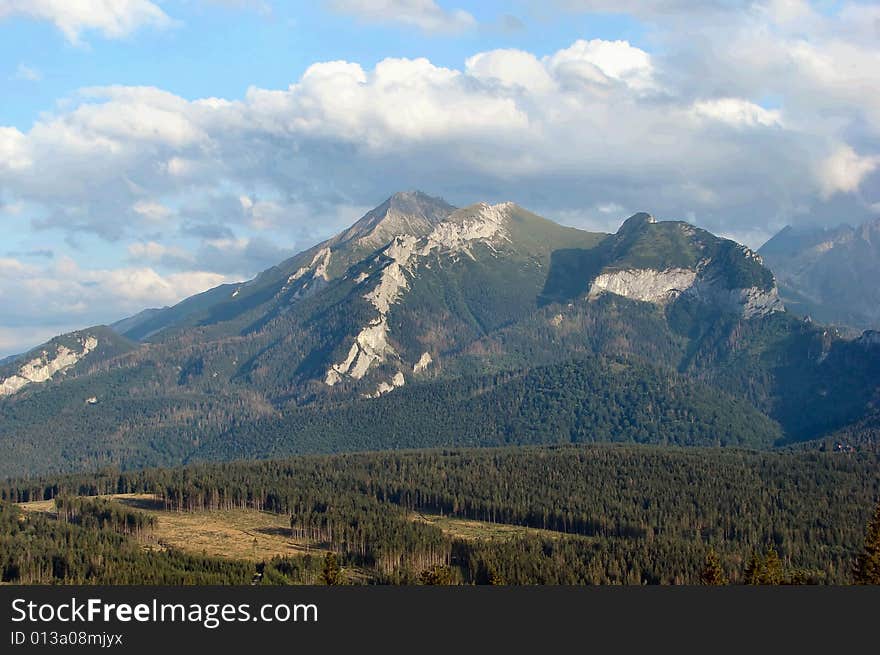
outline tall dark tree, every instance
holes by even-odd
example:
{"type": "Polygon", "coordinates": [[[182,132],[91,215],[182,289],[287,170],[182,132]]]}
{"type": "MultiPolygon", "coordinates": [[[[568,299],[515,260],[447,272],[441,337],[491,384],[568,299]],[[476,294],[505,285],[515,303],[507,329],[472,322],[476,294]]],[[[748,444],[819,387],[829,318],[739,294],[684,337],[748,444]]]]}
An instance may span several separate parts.
{"type": "Polygon", "coordinates": [[[854,568],[853,580],[855,584],[866,585],[880,585],[880,502],[878,502],[873,516],[867,525],[863,550],[857,558],[854,568]]]}
{"type": "Polygon", "coordinates": [[[342,571],[337,558],[336,554],[329,551],[325,557],[321,577],[322,581],[329,586],[334,586],[342,584],[343,580],[342,571]]]}
{"type": "Polygon", "coordinates": [[[761,584],[772,585],[780,585],[786,582],[785,574],[782,561],[773,545],[769,545],[764,556],[764,576],[761,584]]]}
{"type": "Polygon", "coordinates": [[[761,557],[755,552],[753,552],[746,565],[743,576],[743,582],[747,585],[761,585],[764,578],[764,563],[761,557]]]}
{"type": "Polygon", "coordinates": [[[421,572],[419,579],[422,584],[427,585],[451,585],[453,582],[451,570],[446,566],[436,565],[421,572]]]}
{"type": "Polygon", "coordinates": [[[717,586],[726,585],[728,581],[725,575],[718,556],[714,549],[710,549],[706,556],[703,568],[700,575],[700,580],[703,585],[717,586]]]}

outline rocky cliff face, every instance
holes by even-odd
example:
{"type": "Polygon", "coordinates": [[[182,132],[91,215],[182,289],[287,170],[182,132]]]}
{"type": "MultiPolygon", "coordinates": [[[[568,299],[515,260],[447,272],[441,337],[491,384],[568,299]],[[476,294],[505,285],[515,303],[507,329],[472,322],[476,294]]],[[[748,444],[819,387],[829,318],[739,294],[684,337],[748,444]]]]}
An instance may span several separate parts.
{"type": "Polygon", "coordinates": [[[11,395],[17,392],[27,385],[35,383],[42,383],[52,379],[57,373],[67,370],[85,357],[98,346],[98,339],[92,335],[80,339],[80,348],[75,350],[63,345],[57,345],[52,352],[44,350],[36,357],[21,365],[16,373],[0,381],[0,396],[11,395]]]}
{"type": "Polygon", "coordinates": [[[695,282],[697,274],[695,270],[676,268],[671,268],[666,270],[644,269],[632,269],[603,273],[594,279],[590,287],[589,297],[594,298],[605,291],[636,300],[655,303],[663,303],[673,299],[686,290],[690,289],[695,282]]]}
{"type": "Polygon", "coordinates": [[[606,247],[607,253],[600,272],[590,283],[588,298],[593,299],[603,293],[611,293],[635,300],[657,304],[665,304],[683,296],[693,299],[725,312],[734,313],[748,319],[785,309],[772,276],[764,267],[761,257],[746,247],[714,236],[687,224],[678,222],[657,222],[650,214],[640,213],[628,218],[606,247]]]}
{"type": "MultiPolygon", "coordinates": [[[[476,241],[491,246],[495,241],[507,239],[505,224],[514,205],[509,203],[494,206],[482,203],[454,212],[447,219],[435,225],[425,237],[408,234],[397,235],[374,259],[374,271],[361,273],[357,284],[371,288],[362,296],[375,308],[377,315],[357,335],[344,360],[330,366],[324,378],[324,383],[329,386],[337,385],[345,376],[360,381],[372,366],[398,356],[389,339],[388,315],[391,309],[409,289],[409,280],[430,256],[453,258],[463,255],[474,258],[470,248],[476,241]]],[[[403,371],[398,371],[390,382],[381,382],[375,395],[381,395],[406,384],[403,371]]],[[[412,366],[414,372],[424,370],[431,361],[429,354],[422,358],[412,366]]]]}

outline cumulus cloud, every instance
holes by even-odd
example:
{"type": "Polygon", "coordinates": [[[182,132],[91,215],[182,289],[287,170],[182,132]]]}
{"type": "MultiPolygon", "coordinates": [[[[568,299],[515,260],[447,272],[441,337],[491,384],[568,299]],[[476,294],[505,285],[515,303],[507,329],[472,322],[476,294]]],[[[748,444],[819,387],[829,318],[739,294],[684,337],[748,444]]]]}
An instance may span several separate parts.
{"type": "Polygon", "coordinates": [[[763,126],[767,127],[776,126],[781,126],[781,113],[777,110],[770,110],[749,101],[737,98],[719,98],[715,99],[695,102],[692,110],[697,117],[710,119],[736,126],[763,126]]]}
{"type": "MultiPolygon", "coordinates": [[[[78,236],[87,231],[131,248],[123,269],[147,281],[146,269],[170,285],[170,275],[213,274],[223,279],[252,274],[344,227],[397,189],[421,188],[456,203],[513,200],[550,217],[585,227],[613,230],[625,215],[642,209],[663,218],[685,218],[721,233],[740,236],[754,246],[784,224],[802,221],[855,222],[876,214],[880,160],[880,97],[865,90],[880,87],[880,48],[870,26],[880,19],[880,8],[847,4],[834,13],[817,13],[804,3],[752,2],[741,12],[729,12],[721,0],[712,7],[686,13],[677,2],[642,3],[641,15],[654,22],[650,49],[622,40],[584,39],[545,54],[507,48],[474,53],[458,66],[442,66],[426,59],[388,58],[370,67],[354,61],[316,62],[284,89],[250,88],[243,97],[187,99],[157,88],[117,86],[85,89],[39,118],[28,130],[0,126],[0,221],[31,221],[34,227],[78,236]]],[[[157,299],[169,294],[156,280],[146,286],[157,299]]],[[[43,267],[40,276],[64,275],[57,267],[43,267]]]]}
{"type": "Polygon", "coordinates": [[[880,156],[876,155],[868,156],[861,156],[851,147],[847,145],[841,145],[829,156],[820,163],[819,170],[819,177],[823,195],[828,197],[836,193],[849,193],[857,190],[865,177],[880,166],[880,156]]]}
{"type": "Polygon", "coordinates": [[[476,21],[471,14],[461,9],[448,10],[441,7],[433,0],[327,0],[330,8],[340,13],[351,15],[368,22],[400,24],[404,26],[415,27],[426,32],[458,32],[476,26],[476,21]]]}
{"type": "Polygon", "coordinates": [[[0,0],[0,20],[14,16],[21,16],[37,20],[49,21],[55,25],[71,43],[78,44],[83,32],[97,31],[107,38],[115,39],[127,36],[139,28],[145,26],[164,28],[172,24],[171,20],[158,5],[148,0],[0,0]]]}
{"type": "Polygon", "coordinates": [[[568,48],[559,51],[545,61],[558,76],[603,83],[616,81],[622,83],[635,90],[647,90],[655,87],[652,58],[649,54],[625,41],[610,41],[599,39],[594,39],[589,41],[579,40],[568,48]]]}
{"type": "Polygon", "coordinates": [[[146,265],[184,272],[194,270],[216,272],[233,279],[245,279],[253,276],[257,272],[282,261],[295,254],[292,250],[280,247],[268,240],[260,237],[251,238],[224,235],[216,237],[204,239],[199,247],[192,249],[160,243],[156,241],[140,241],[129,244],[127,250],[131,264],[136,267],[146,265]]]}
{"type": "Polygon", "coordinates": [[[231,237],[221,226],[239,225],[255,231],[289,229],[289,243],[303,243],[306,233],[327,236],[329,207],[370,205],[399,188],[420,187],[458,201],[509,199],[559,212],[591,206],[610,198],[618,204],[681,217],[691,210],[703,221],[718,218],[752,221],[782,220],[793,206],[822,200],[829,191],[819,163],[832,154],[832,143],[847,143],[846,124],[870,125],[847,103],[839,121],[829,121],[798,100],[772,109],[759,104],[762,89],[756,86],[737,95],[692,91],[669,74],[671,65],[626,41],[579,41],[541,58],[522,50],[495,50],[474,54],[458,69],[439,66],[426,59],[384,59],[370,70],[353,61],[317,62],[286,89],[251,88],[242,99],[185,99],[157,88],[120,86],[86,89],[60,110],[37,121],[28,132],[0,127],[0,183],[10,201],[26,204],[41,228],[93,232],[110,239],[137,238],[145,229],[211,233],[211,238],[231,237]]]}

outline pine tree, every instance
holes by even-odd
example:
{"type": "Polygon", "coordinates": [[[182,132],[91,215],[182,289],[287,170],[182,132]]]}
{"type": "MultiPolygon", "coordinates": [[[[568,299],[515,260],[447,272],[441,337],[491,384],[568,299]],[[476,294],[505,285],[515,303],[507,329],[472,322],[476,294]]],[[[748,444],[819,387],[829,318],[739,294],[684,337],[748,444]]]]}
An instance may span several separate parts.
{"type": "Polygon", "coordinates": [[[782,562],[774,546],[769,545],[765,554],[763,565],[763,576],[760,584],[771,585],[780,585],[785,583],[785,577],[782,562]]]}
{"type": "Polygon", "coordinates": [[[324,583],[329,586],[341,585],[343,580],[341,568],[339,565],[336,554],[329,551],[325,557],[321,577],[324,583]]]}
{"type": "Polygon", "coordinates": [[[763,572],[764,566],[763,561],[757,553],[753,553],[748,561],[744,571],[743,580],[744,584],[751,585],[757,585],[761,584],[765,573],[763,572]]]}
{"type": "Polygon", "coordinates": [[[714,549],[710,549],[706,556],[703,569],[700,575],[700,580],[703,585],[719,586],[726,585],[728,581],[725,576],[718,556],[714,549]]]}
{"type": "Polygon", "coordinates": [[[493,567],[489,569],[488,576],[488,584],[496,586],[503,586],[507,584],[503,576],[493,567]]]}
{"type": "Polygon", "coordinates": [[[880,502],[878,502],[873,516],[867,526],[863,551],[857,558],[854,568],[853,580],[855,584],[866,585],[880,585],[880,502]]]}
{"type": "Polygon", "coordinates": [[[451,571],[447,566],[436,565],[421,572],[419,579],[423,585],[451,585],[453,581],[451,571]]]}

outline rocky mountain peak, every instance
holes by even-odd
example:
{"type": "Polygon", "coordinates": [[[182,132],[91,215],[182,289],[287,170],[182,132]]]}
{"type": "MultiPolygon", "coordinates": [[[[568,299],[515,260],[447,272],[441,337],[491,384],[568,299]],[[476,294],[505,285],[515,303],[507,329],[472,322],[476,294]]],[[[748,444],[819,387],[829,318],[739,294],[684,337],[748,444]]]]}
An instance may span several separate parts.
{"type": "Polygon", "coordinates": [[[652,215],[646,212],[639,212],[634,214],[625,220],[621,226],[620,231],[629,231],[640,228],[646,225],[653,224],[657,222],[656,218],[652,215]]]}
{"type": "Polygon", "coordinates": [[[337,244],[357,240],[361,245],[379,247],[401,233],[419,237],[426,236],[435,226],[448,218],[457,209],[440,198],[430,196],[420,191],[396,192],[377,207],[366,214],[358,221],[334,240],[337,244]]]}

